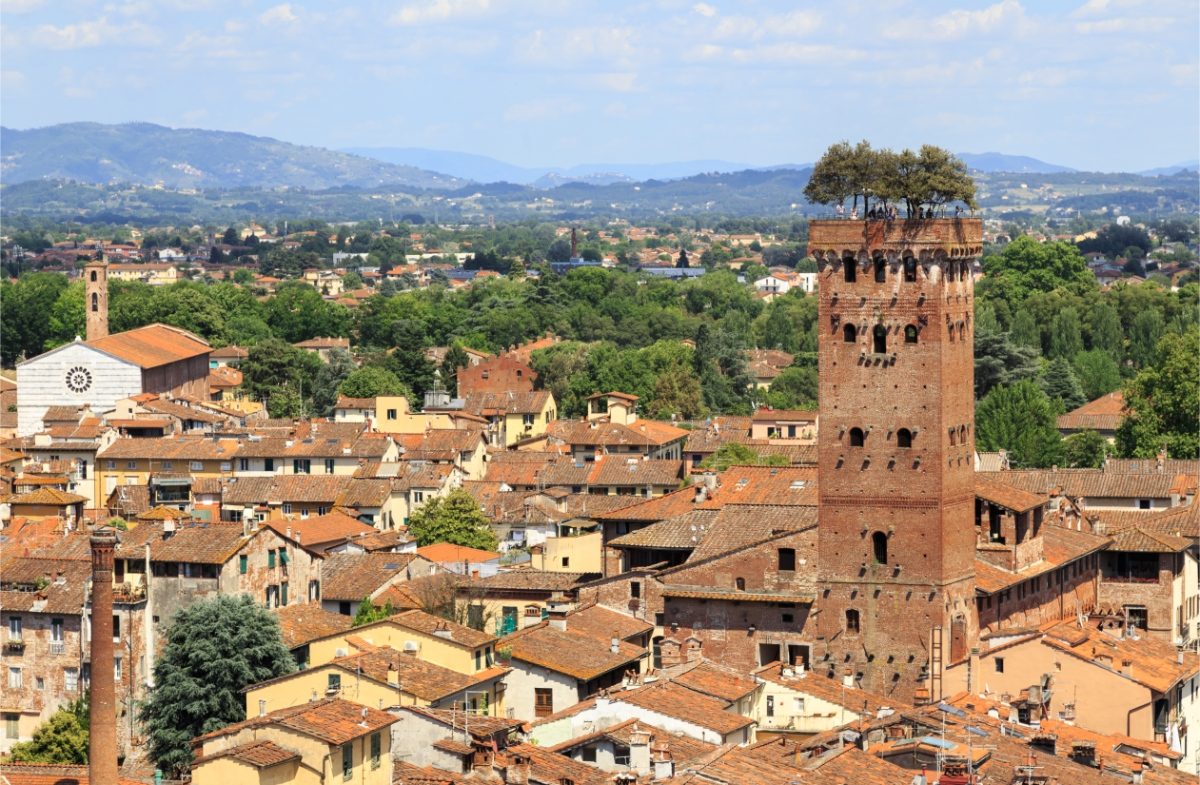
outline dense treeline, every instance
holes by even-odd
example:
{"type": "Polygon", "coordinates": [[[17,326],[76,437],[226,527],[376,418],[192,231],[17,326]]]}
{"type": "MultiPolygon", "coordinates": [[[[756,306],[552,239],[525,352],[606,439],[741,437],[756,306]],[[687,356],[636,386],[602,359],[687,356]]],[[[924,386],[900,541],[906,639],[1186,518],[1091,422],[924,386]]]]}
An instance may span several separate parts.
{"type": "Polygon", "coordinates": [[[1057,415],[1110,392],[1123,390],[1135,416],[1115,447],[1121,456],[1151,457],[1164,448],[1174,457],[1198,457],[1196,415],[1200,408],[1200,385],[1194,371],[1200,361],[1195,313],[1200,289],[1194,281],[1173,292],[1154,283],[1119,284],[1107,289],[1100,288],[1076,246],[1063,242],[1041,244],[1022,236],[982,262],[985,276],[977,286],[975,338],[978,448],[984,450],[1008,449],[1015,465],[1036,466],[1062,465],[1099,466],[1109,448],[1095,434],[1081,434],[1062,441],[1054,428],[1057,415]],[[1180,364],[1190,363],[1191,375],[1177,372],[1180,364]]]}
{"type": "MultiPolygon", "coordinates": [[[[436,370],[453,385],[454,361],[439,370],[422,353],[429,346],[465,346],[495,352],[552,332],[565,342],[534,355],[533,363],[566,417],[582,413],[586,396],[600,389],[621,389],[641,396],[643,409],[652,416],[690,418],[716,412],[738,413],[762,402],[781,408],[816,405],[816,300],[794,291],[766,305],[728,269],[683,282],[649,279],[621,269],[582,268],[560,278],[542,266],[537,277],[520,274],[482,280],[467,288],[388,289],[350,310],[300,282],[284,282],[271,297],[234,282],[187,282],[159,287],[112,281],[109,319],[114,332],[157,321],[186,328],[219,345],[234,343],[252,347],[246,383],[278,415],[327,412],[344,383],[357,393],[400,392],[419,398],[434,382],[436,370]],[[752,347],[782,349],[797,357],[764,396],[752,391],[743,351],[752,347]],[[322,367],[290,344],[318,336],[351,337],[359,363],[372,370],[348,380],[356,365],[348,356],[322,367]]],[[[1064,444],[1052,433],[1055,415],[1111,391],[1127,389],[1138,407],[1137,428],[1117,442],[1122,455],[1150,455],[1165,446],[1175,456],[1196,453],[1179,417],[1163,411],[1157,401],[1193,401],[1196,380],[1173,371],[1181,355],[1195,366],[1199,352],[1189,353],[1196,319],[1197,283],[1173,292],[1152,282],[1100,289],[1075,245],[1018,239],[982,261],[986,276],[978,285],[975,346],[980,449],[1009,449],[1017,465],[1098,464],[1105,448],[1089,438],[1064,444]],[[1026,448],[1014,444],[1006,429],[994,427],[1002,419],[1021,421],[1026,448]]],[[[84,333],[83,286],[57,274],[34,273],[0,283],[3,363],[8,366],[84,333]]],[[[510,229],[511,245],[495,246],[495,258],[521,258],[524,233],[510,229]]]]}

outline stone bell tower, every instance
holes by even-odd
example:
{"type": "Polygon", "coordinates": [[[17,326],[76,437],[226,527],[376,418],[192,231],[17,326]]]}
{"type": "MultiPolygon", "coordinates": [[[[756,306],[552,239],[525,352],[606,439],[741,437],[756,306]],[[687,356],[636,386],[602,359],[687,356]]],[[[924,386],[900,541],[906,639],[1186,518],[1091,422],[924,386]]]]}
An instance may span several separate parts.
{"type": "Polygon", "coordinates": [[[84,267],[86,326],[86,336],[88,341],[107,336],[109,332],[108,323],[107,263],[101,259],[87,263],[84,267]]]}
{"type": "Polygon", "coordinates": [[[982,251],[982,227],[979,219],[821,220],[810,223],[809,251],[819,265],[819,587],[814,612],[817,638],[813,665],[837,678],[852,677],[857,686],[903,699],[940,698],[942,670],[968,656],[969,641],[974,640],[973,411],[973,261],[982,251]]]}

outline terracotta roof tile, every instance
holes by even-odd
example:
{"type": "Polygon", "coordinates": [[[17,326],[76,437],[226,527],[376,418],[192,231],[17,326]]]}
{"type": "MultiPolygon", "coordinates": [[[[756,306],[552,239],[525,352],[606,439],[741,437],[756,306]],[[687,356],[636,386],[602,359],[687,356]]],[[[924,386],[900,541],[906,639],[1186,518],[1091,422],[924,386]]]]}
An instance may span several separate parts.
{"type": "Polygon", "coordinates": [[[286,502],[333,503],[352,482],[351,477],[332,475],[302,475],[283,475],[236,477],[225,481],[222,490],[222,503],[242,505],[269,504],[280,504],[286,502]]]}
{"type": "Polygon", "coordinates": [[[381,647],[373,650],[333,660],[330,664],[385,684],[392,678],[398,678],[400,689],[423,700],[433,702],[473,687],[481,683],[502,677],[508,670],[501,668],[490,669],[471,675],[466,675],[389,647],[381,647]],[[391,678],[389,671],[398,675],[391,678]]]}
{"type": "Polygon", "coordinates": [[[1135,526],[1121,531],[1113,535],[1109,551],[1156,553],[1177,553],[1187,550],[1192,544],[1190,540],[1172,535],[1145,529],[1135,526]]]}
{"type": "Polygon", "coordinates": [[[146,369],[152,368],[209,354],[211,347],[207,342],[195,335],[179,328],[157,323],[88,341],[87,345],[146,369]]]}
{"type": "Polygon", "coordinates": [[[1071,497],[1116,498],[1168,498],[1175,476],[1171,474],[1121,472],[1101,469],[1031,469],[976,473],[976,480],[997,480],[1036,494],[1048,494],[1059,491],[1071,497]]]}
{"type": "Polygon", "coordinates": [[[164,538],[162,523],[145,522],[127,532],[121,533],[115,556],[120,558],[143,559],[145,546],[150,545],[151,561],[222,565],[233,557],[245,543],[263,531],[255,532],[245,537],[242,524],[228,523],[195,523],[180,525],[171,536],[164,538]]]}
{"type": "Polygon", "coordinates": [[[260,728],[276,724],[327,743],[339,745],[371,733],[387,728],[398,719],[390,713],[337,698],[331,698],[280,709],[237,723],[193,739],[193,744],[236,733],[244,729],[260,728]]]}
{"type": "Polygon", "coordinates": [[[400,612],[390,617],[388,621],[398,626],[431,635],[436,635],[465,647],[474,648],[485,646],[498,640],[495,636],[439,617],[419,609],[413,609],[400,612]]]}
{"type": "Polygon", "coordinates": [[[570,630],[584,634],[607,645],[613,637],[625,640],[651,632],[655,627],[651,624],[615,610],[597,604],[593,604],[569,613],[567,617],[567,625],[570,630]]]}
{"type": "Polygon", "coordinates": [[[404,706],[401,710],[431,719],[459,731],[469,731],[474,737],[485,738],[501,733],[506,733],[524,725],[523,720],[474,714],[464,718],[464,712],[458,710],[413,706],[404,706]]]}
{"type": "Polygon", "coordinates": [[[340,512],[333,512],[304,519],[269,519],[262,524],[308,548],[338,544],[353,538],[375,533],[376,529],[350,516],[340,512]]]}
{"type": "Polygon", "coordinates": [[[285,646],[289,649],[293,649],[320,638],[348,631],[352,626],[353,621],[351,617],[325,610],[319,603],[301,603],[278,608],[273,611],[279,622],[285,646]]]}
{"type": "Polygon", "coordinates": [[[284,748],[269,740],[258,740],[226,749],[204,756],[193,761],[193,767],[212,760],[229,757],[257,768],[266,768],[301,758],[299,753],[284,748]]]}
{"type": "Polygon", "coordinates": [[[639,689],[628,690],[613,694],[612,699],[673,717],[725,735],[750,725],[754,722],[751,718],[728,711],[729,702],[696,691],[672,681],[660,680],[639,689]]]}
{"type": "Polygon", "coordinates": [[[87,501],[85,497],[63,491],[50,487],[43,487],[26,493],[14,494],[4,498],[5,502],[11,505],[30,505],[63,507],[78,504],[87,501]]]}
{"type": "Polygon", "coordinates": [[[1166,693],[1182,680],[1200,672],[1200,654],[1191,651],[1183,652],[1182,662],[1177,660],[1178,651],[1170,642],[1153,636],[1145,636],[1135,639],[1113,636],[1088,625],[1081,629],[1074,622],[1063,622],[1047,629],[1042,637],[1042,643],[1053,648],[1118,673],[1159,693],[1166,693]]]}
{"type": "Polygon", "coordinates": [[[484,590],[522,590],[548,592],[572,591],[581,584],[599,576],[594,573],[577,573],[531,570],[509,570],[472,582],[472,586],[484,590]]]}
{"type": "Polygon", "coordinates": [[[694,691],[732,703],[754,692],[758,687],[757,682],[743,673],[707,659],[699,659],[665,671],[671,680],[694,691]]]}
{"type": "Polygon", "coordinates": [[[375,553],[335,553],[327,556],[322,567],[322,598],[334,601],[359,601],[400,577],[402,580],[412,561],[416,558],[415,554],[375,553]]]}
{"type": "Polygon", "coordinates": [[[1089,402],[1057,418],[1057,427],[1062,430],[1115,430],[1124,418],[1125,406],[1123,395],[1120,391],[1116,391],[1089,402]]]}
{"type": "Polygon", "coordinates": [[[647,650],[624,641],[619,641],[615,653],[610,649],[610,645],[587,634],[571,630],[568,619],[567,630],[555,629],[545,622],[520,630],[500,639],[498,646],[511,648],[513,658],[558,672],[586,682],[636,662],[646,656],[647,650]]]}
{"type": "Polygon", "coordinates": [[[1029,492],[1003,482],[977,476],[974,485],[975,496],[998,505],[1016,513],[1022,513],[1046,504],[1049,500],[1041,495],[1029,492]]]}
{"type": "Polygon", "coordinates": [[[1054,570],[1083,556],[1106,547],[1110,541],[1107,537],[1088,532],[1069,529],[1051,524],[1044,524],[1041,531],[1043,539],[1043,559],[1015,572],[1009,571],[979,558],[975,559],[976,589],[986,593],[994,593],[1028,579],[1054,570]]]}

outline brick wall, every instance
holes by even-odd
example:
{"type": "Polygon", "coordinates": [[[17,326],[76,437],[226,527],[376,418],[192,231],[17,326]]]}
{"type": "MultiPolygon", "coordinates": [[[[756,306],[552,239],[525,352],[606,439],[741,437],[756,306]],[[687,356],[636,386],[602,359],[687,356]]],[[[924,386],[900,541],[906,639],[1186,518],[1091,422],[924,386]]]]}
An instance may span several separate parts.
{"type": "Polygon", "coordinates": [[[814,612],[822,663],[861,674],[860,686],[906,699],[917,690],[923,666],[932,665],[931,629],[943,629],[943,666],[975,636],[973,569],[975,541],[973,471],[973,259],[980,253],[982,232],[979,220],[932,220],[924,221],[817,221],[810,224],[810,251],[819,263],[819,336],[821,427],[818,439],[820,510],[819,560],[822,588],[814,612]]]}
{"type": "Polygon", "coordinates": [[[816,576],[817,530],[808,529],[675,570],[659,576],[665,587],[662,665],[672,665],[700,655],[745,672],[775,659],[791,660],[803,650],[806,662],[810,661],[814,637],[809,624],[810,606],[795,598],[800,595],[813,596],[816,576]],[[671,596],[675,591],[702,588],[730,591],[731,599],[698,598],[671,596]],[[742,591],[747,595],[780,594],[779,601],[743,601],[735,598],[742,591]],[[794,553],[794,570],[780,570],[780,549],[786,549],[794,553]]]}

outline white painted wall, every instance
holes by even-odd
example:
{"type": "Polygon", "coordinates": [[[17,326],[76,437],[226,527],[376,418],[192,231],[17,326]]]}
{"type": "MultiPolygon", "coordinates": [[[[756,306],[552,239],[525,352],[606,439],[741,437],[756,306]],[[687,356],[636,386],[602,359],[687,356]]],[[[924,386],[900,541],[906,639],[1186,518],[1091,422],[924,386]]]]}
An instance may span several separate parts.
{"type": "MultiPolygon", "coordinates": [[[[541,746],[552,746],[576,737],[608,728],[631,719],[637,719],[670,733],[680,733],[689,737],[715,744],[736,743],[746,743],[750,741],[748,728],[735,731],[725,736],[717,732],[669,715],[625,703],[616,695],[607,699],[598,697],[595,706],[551,722],[535,725],[530,736],[541,746]]],[[[506,700],[512,701],[511,688],[506,700]]],[[[561,711],[556,702],[555,709],[561,711]]]]}
{"type": "Polygon", "coordinates": [[[511,662],[511,671],[505,678],[507,689],[505,695],[505,706],[514,718],[530,721],[535,720],[535,688],[552,688],[554,712],[559,712],[572,706],[579,702],[579,684],[575,678],[529,663],[514,658],[511,662]]]}
{"type": "Polygon", "coordinates": [[[41,430],[41,418],[49,406],[78,406],[89,403],[93,412],[106,412],[114,409],[118,400],[142,393],[142,376],[140,367],[94,349],[80,340],[21,363],[17,369],[17,380],[20,393],[18,401],[18,436],[28,436],[41,430]],[[66,374],[75,367],[85,368],[91,375],[91,386],[80,394],[72,391],[66,385],[66,374]]]}

